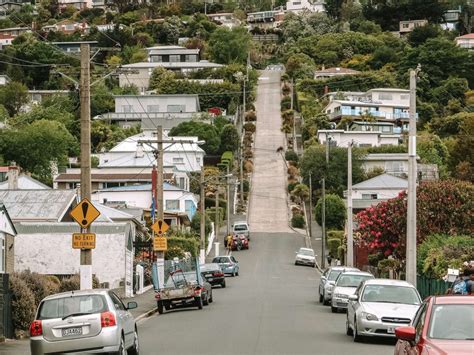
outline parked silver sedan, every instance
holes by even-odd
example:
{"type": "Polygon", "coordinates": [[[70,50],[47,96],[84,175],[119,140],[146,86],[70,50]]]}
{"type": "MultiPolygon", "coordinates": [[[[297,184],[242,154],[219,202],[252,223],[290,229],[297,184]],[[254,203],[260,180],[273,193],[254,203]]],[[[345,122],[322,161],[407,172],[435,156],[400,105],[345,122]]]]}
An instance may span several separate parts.
{"type": "Polygon", "coordinates": [[[339,275],[343,272],[354,271],[359,271],[359,269],[357,268],[345,266],[334,266],[326,269],[322,275],[320,279],[318,291],[319,297],[319,302],[325,305],[329,305],[331,301],[332,291],[334,287],[335,281],[339,275]]]}
{"type": "Polygon", "coordinates": [[[122,355],[128,353],[139,354],[139,343],[137,327],[134,318],[128,310],[138,307],[136,302],[129,302],[126,307],[117,295],[111,290],[94,290],[72,291],[49,296],[43,299],[39,305],[36,316],[30,327],[30,346],[32,354],[85,352],[90,353],[114,352],[122,355]]]}
{"type": "Polygon", "coordinates": [[[376,337],[390,337],[395,338],[395,328],[410,324],[414,317],[421,303],[421,299],[416,287],[405,281],[385,279],[369,279],[360,284],[356,290],[355,294],[350,296],[349,300],[346,323],[346,335],[353,335],[354,342],[360,342],[365,336],[376,337]]]}
{"type": "Polygon", "coordinates": [[[331,312],[336,313],[341,309],[347,309],[349,297],[354,294],[358,286],[364,281],[368,279],[373,279],[374,277],[371,273],[359,271],[353,271],[349,272],[345,272],[340,274],[336,280],[334,288],[332,292],[331,305],[331,312]]]}

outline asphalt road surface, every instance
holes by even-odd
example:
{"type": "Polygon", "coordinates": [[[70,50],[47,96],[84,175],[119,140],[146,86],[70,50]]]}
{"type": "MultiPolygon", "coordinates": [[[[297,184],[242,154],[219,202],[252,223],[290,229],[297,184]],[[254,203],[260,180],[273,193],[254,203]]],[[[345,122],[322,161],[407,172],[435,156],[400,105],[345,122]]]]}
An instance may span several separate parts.
{"type": "Polygon", "coordinates": [[[163,315],[155,315],[142,322],[139,328],[142,354],[243,354],[329,354],[361,354],[380,355],[393,353],[394,342],[380,341],[371,341],[367,343],[354,343],[351,337],[345,335],[345,313],[333,314],[329,307],[319,304],[316,293],[319,274],[314,268],[294,265],[294,251],[304,244],[302,238],[298,234],[277,233],[258,233],[253,235],[251,242],[251,249],[233,253],[241,265],[240,276],[227,279],[226,289],[213,288],[214,302],[200,311],[195,308],[169,311],[163,315]]]}

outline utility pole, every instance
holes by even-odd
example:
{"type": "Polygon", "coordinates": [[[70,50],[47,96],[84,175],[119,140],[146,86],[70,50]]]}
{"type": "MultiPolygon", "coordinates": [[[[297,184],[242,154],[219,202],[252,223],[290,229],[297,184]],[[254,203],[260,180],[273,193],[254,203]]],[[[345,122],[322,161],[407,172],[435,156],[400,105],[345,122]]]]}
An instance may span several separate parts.
{"type": "MultiPolygon", "coordinates": [[[[296,126],[295,122],[296,120],[294,114],[293,115],[293,124],[292,133],[293,149],[296,153],[297,150],[296,143],[296,136],[295,132],[296,126]]],[[[291,104],[290,108],[293,113],[294,105],[294,81],[292,77],[291,79],[291,104]]]]}
{"type": "Polygon", "coordinates": [[[226,206],[227,220],[227,231],[226,238],[230,233],[230,185],[229,181],[230,167],[228,163],[227,168],[227,187],[226,185],[227,191],[227,202],[226,206]]]}
{"type": "Polygon", "coordinates": [[[416,70],[410,70],[410,97],[409,120],[409,158],[408,184],[407,203],[407,226],[406,249],[406,280],[416,287],[417,278],[416,261],[416,244],[417,240],[416,229],[417,222],[416,215],[416,176],[417,172],[416,151],[416,80],[420,67],[418,66],[416,70]]]}
{"type": "Polygon", "coordinates": [[[200,182],[200,262],[201,264],[205,263],[205,189],[204,170],[204,166],[201,167],[200,182]]]}
{"type": "MultiPolygon", "coordinates": [[[[163,194],[163,176],[164,172],[163,163],[163,130],[161,125],[157,127],[157,133],[156,137],[157,143],[157,148],[154,152],[157,163],[157,174],[156,193],[155,191],[156,199],[156,204],[155,208],[157,211],[157,220],[160,221],[160,220],[164,221],[164,208],[163,203],[164,199],[163,194]]],[[[160,283],[164,283],[164,251],[156,251],[156,257],[157,269],[160,283]]]]}
{"type": "Polygon", "coordinates": [[[329,164],[329,141],[330,137],[328,137],[326,132],[326,139],[325,143],[326,147],[326,171],[324,172],[324,176],[322,180],[322,268],[325,268],[326,262],[326,257],[325,253],[326,245],[326,199],[325,201],[326,195],[326,189],[325,185],[326,181],[326,176],[328,172],[329,164]]]}
{"type": "Polygon", "coordinates": [[[219,211],[219,186],[218,184],[216,188],[215,199],[215,239],[218,243],[219,229],[219,219],[220,215],[219,211]]]}
{"type": "Polygon", "coordinates": [[[348,145],[348,181],[347,204],[347,256],[346,265],[352,267],[354,262],[353,251],[353,212],[352,189],[352,152],[353,140],[348,145]]]}
{"type": "MultiPolygon", "coordinates": [[[[90,109],[90,49],[89,44],[81,44],[80,48],[81,52],[80,92],[80,129],[81,135],[80,140],[81,154],[80,152],[81,164],[81,183],[80,185],[81,199],[86,198],[90,200],[91,196],[91,143],[90,128],[91,124],[90,109]]],[[[92,249],[81,249],[80,254],[80,290],[92,289],[92,249]]],[[[90,227],[88,227],[85,232],[90,234],[90,227]]]]}
{"type": "MultiPolygon", "coordinates": [[[[243,158],[244,160],[242,143],[244,119],[246,110],[246,81],[248,78],[248,74],[246,75],[244,76],[243,87],[243,105],[241,121],[240,142],[240,159],[239,163],[240,183],[240,204],[243,208],[244,204],[244,191],[243,180],[244,182],[243,173],[243,158]]],[[[248,73],[248,69],[247,72],[248,73]]]]}
{"type": "Polygon", "coordinates": [[[309,214],[309,220],[308,224],[309,230],[309,235],[311,241],[312,235],[312,215],[313,211],[312,194],[312,175],[310,171],[309,173],[309,205],[310,209],[309,214]]]}

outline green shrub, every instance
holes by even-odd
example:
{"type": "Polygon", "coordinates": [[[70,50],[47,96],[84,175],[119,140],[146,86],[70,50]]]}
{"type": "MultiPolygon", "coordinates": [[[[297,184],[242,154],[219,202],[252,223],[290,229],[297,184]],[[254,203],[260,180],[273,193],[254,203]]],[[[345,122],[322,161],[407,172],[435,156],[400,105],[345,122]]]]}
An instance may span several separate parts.
{"type": "Polygon", "coordinates": [[[298,186],[298,182],[291,182],[293,183],[289,183],[287,187],[288,192],[291,193],[295,187],[297,184],[298,186]]]}
{"type": "MultiPolygon", "coordinates": [[[[346,208],[343,199],[337,195],[333,194],[327,194],[325,200],[326,198],[326,211],[325,209],[326,228],[331,229],[342,229],[344,225],[346,217],[346,208]]],[[[317,203],[315,210],[315,218],[319,225],[323,224],[322,223],[322,198],[320,198],[317,203]]]]}
{"type": "Polygon", "coordinates": [[[29,270],[25,270],[18,274],[18,278],[19,277],[24,280],[28,287],[32,292],[34,296],[35,300],[35,306],[39,305],[40,301],[48,295],[46,280],[45,276],[41,275],[37,273],[33,273],[29,270]]]}
{"type": "Polygon", "coordinates": [[[247,180],[243,180],[243,191],[245,192],[249,192],[250,190],[250,182],[247,180]]]}
{"type": "Polygon", "coordinates": [[[246,133],[247,132],[254,133],[256,131],[256,127],[254,123],[248,122],[246,122],[243,127],[246,133]]]}
{"type": "Polygon", "coordinates": [[[281,105],[281,110],[282,112],[287,110],[291,109],[291,98],[288,96],[286,96],[281,99],[280,107],[281,105]]]}
{"type": "Polygon", "coordinates": [[[330,230],[326,232],[328,233],[327,234],[328,240],[330,239],[334,239],[334,238],[338,239],[342,241],[344,238],[344,231],[342,230],[330,230]]]}
{"type": "Polygon", "coordinates": [[[169,237],[168,240],[168,248],[170,248],[177,247],[181,249],[185,252],[189,252],[192,256],[196,257],[198,255],[199,245],[199,241],[195,238],[187,238],[169,237]]]}
{"type": "MultiPolygon", "coordinates": [[[[68,278],[63,279],[59,287],[59,291],[62,292],[66,292],[78,290],[80,289],[80,274],[76,274],[68,278]]],[[[95,275],[93,275],[92,282],[92,287],[95,289],[100,287],[100,283],[98,279],[95,275]]]]}
{"type": "Polygon", "coordinates": [[[12,322],[15,330],[27,330],[35,316],[36,309],[35,298],[32,291],[28,287],[27,283],[16,274],[12,274],[9,279],[9,283],[12,299],[12,322]]]}
{"type": "Polygon", "coordinates": [[[329,239],[329,236],[327,242],[329,253],[330,254],[332,258],[336,258],[338,254],[338,249],[341,245],[341,239],[335,238],[329,239]]]}
{"type": "Polygon", "coordinates": [[[292,227],[297,228],[304,228],[305,226],[305,220],[302,214],[294,214],[291,220],[292,227]]]}
{"type": "Polygon", "coordinates": [[[165,253],[165,260],[172,260],[176,257],[180,259],[184,258],[185,256],[185,251],[181,248],[178,246],[172,246],[174,247],[169,247],[168,249],[165,253]]]}
{"type": "Polygon", "coordinates": [[[287,150],[285,153],[285,158],[287,161],[291,161],[298,162],[298,156],[296,152],[292,150],[287,150]]]}
{"type": "Polygon", "coordinates": [[[245,121],[248,122],[253,122],[257,120],[257,117],[255,111],[249,111],[245,113],[245,121]]]}
{"type": "MultiPolygon", "coordinates": [[[[205,200],[205,209],[214,208],[215,206],[215,198],[210,197],[206,197],[205,200]]],[[[227,201],[224,199],[219,198],[219,207],[225,208],[224,209],[224,218],[225,216],[225,212],[227,204],[227,201]]],[[[221,194],[220,194],[221,196],[223,195],[221,194]]]]}
{"type": "MultiPolygon", "coordinates": [[[[191,221],[191,229],[196,235],[200,235],[200,231],[201,215],[199,211],[194,214],[194,215],[191,221]]],[[[211,222],[209,218],[205,212],[205,232],[206,236],[210,233],[212,228],[211,226],[211,222]]]]}
{"type": "MultiPolygon", "coordinates": [[[[213,207],[209,208],[206,209],[206,213],[209,219],[213,222],[215,222],[216,218],[216,209],[214,205],[213,207]]],[[[219,207],[218,210],[218,216],[219,224],[222,225],[221,223],[222,223],[225,217],[225,208],[221,207],[219,207]]]]}

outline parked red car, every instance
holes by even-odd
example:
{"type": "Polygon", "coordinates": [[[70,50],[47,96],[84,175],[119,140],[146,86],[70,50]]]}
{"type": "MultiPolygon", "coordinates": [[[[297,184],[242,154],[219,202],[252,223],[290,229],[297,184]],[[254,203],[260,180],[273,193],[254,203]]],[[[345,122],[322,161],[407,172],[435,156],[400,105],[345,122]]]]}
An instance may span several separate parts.
{"type": "Polygon", "coordinates": [[[237,234],[238,235],[233,235],[232,246],[232,250],[236,250],[249,249],[249,242],[247,238],[243,235],[237,234]]]}
{"type": "Polygon", "coordinates": [[[427,298],[422,304],[416,314],[410,326],[401,327],[395,328],[395,333],[398,340],[395,349],[395,355],[451,355],[472,355],[474,351],[474,297],[470,296],[432,296],[427,298]]]}

